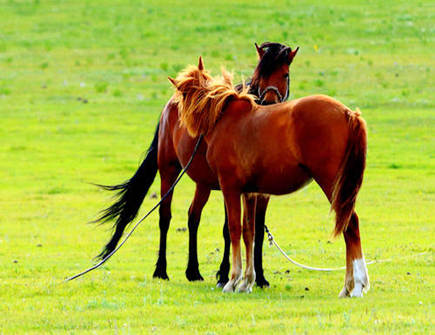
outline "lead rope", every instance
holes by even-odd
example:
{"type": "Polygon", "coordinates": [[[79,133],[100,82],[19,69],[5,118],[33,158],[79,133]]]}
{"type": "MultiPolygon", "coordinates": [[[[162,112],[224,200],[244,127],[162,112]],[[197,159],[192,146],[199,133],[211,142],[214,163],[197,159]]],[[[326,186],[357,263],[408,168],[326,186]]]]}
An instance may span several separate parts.
{"type": "Polygon", "coordinates": [[[191,158],[183,169],[181,173],[168,191],[153,208],[140,219],[134,226],[126,236],[122,242],[110,253],[103,259],[98,263],[91,267],[75,275],[65,279],[66,282],[73,280],[91,271],[100,267],[114,254],[123,246],[139,225],[143,221],[156,209],[160,206],[160,205],[173,190],[179,181],[188,169],[193,160],[194,157],[198,149],[202,139],[204,135],[200,135],[193,151],[191,158]]]}
{"type": "MultiPolygon", "coordinates": [[[[345,270],[347,267],[331,268],[318,268],[305,265],[298,262],[289,257],[285,251],[281,248],[275,240],[273,236],[266,225],[264,225],[266,232],[268,236],[269,246],[275,245],[276,247],[281,253],[285,258],[293,264],[304,269],[315,271],[320,271],[327,272],[345,270]]],[[[372,260],[366,263],[367,265],[378,263],[382,263],[386,262],[393,261],[393,257],[388,259],[378,260],[372,260]]],[[[427,254],[429,252],[422,252],[417,254],[401,257],[403,259],[407,258],[411,258],[427,254]]]]}
{"type": "Polygon", "coordinates": [[[269,246],[275,245],[277,248],[285,258],[293,264],[297,266],[308,270],[317,271],[322,271],[326,272],[337,271],[346,269],[346,267],[334,268],[318,268],[305,265],[298,262],[289,257],[286,253],[278,244],[275,240],[273,236],[266,225],[265,226],[265,230],[268,236],[269,246]]]}

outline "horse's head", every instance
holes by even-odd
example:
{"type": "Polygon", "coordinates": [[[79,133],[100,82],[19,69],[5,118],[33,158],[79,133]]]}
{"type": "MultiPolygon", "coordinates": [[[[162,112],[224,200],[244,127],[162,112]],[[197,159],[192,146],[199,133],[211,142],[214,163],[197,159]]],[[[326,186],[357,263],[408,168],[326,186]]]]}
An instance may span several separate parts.
{"type": "Polygon", "coordinates": [[[255,43],[259,57],[259,62],[254,72],[250,86],[251,86],[250,93],[255,94],[258,98],[257,102],[260,104],[265,105],[282,102],[288,98],[290,86],[290,78],[289,67],[300,48],[298,46],[294,51],[289,47],[279,43],[274,43],[266,42],[259,46],[255,43]]]}
{"type": "Polygon", "coordinates": [[[254,105],[254,97],[247,93],[247,88],[238,93],[234,88],[231,75],[222,69],[222,77],[211,77],[205,69],[200,56],[198,67],[190,66],[178,75],[176,79],[168,78],[176,89],[173,99],[173,101],[177,103],[179,115],[179,119],[182,126],[186,127],[191,136],[195,137],[201,134],[205,135],[211,131],[230,99],[238,99],[248,101],[252,109],[254,105]]]}
{"type": "Polygon", "coordinates": [[[205,70],[203,62],[202,57],[199,57],[199,62],[198,66],[189,66],[177,76],[177,80],[170,77],[167,77],[177,90],[175,91],[179,98],[184,97],[184,98],[197,88],[205,86],[208,81],[212,79],[209,73],[205,70]]]}

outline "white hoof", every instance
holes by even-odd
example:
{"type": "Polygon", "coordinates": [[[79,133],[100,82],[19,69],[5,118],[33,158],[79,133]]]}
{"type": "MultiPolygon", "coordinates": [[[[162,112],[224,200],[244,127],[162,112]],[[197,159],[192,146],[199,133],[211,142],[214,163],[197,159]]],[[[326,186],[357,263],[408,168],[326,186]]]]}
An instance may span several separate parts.
{"type": "Polygon", "coordinates": [[[350,295],[350,297],[363,297],[363,287],[361,283],[356,283],[355,286],[350,295]]]}
{"type": "Polygon", "coordinates": [[[235,287],[232,281],[231,280],[223,287],[222,291],[223,293],[227,293],[234,292],[235,287]]]}
{"type": "Polygon", "coordinates": [[[248,280],[245,279],[241,284],[238,289],[238,292],[243,293],[251,293],[252,291],[252,289],[253,283],[249,283],[248,280]]]}
{"type": "Polygon", "coordinates": [[[222,290],[224,293],[233,292],[235,291],[235,289],[240,281],[241,280],[241,276],[240,275],[237,279],[233,279],[229,280],[222,290]]]}
{"type": "Polygon", "coordinates": [[[339,298],[348,298],[350,295],[348,289],[346,287],[345,285],[339,294],[339,298]]]}
{"type": "Polygon", "coordinates": [[[242,292],[251,293],[252,291],[252,287],[254,286],[256,277],[255,271],[252,268],[251,271],[247,271],[243,280],[241,284],[238,289],[238,292],[242,292]]]}

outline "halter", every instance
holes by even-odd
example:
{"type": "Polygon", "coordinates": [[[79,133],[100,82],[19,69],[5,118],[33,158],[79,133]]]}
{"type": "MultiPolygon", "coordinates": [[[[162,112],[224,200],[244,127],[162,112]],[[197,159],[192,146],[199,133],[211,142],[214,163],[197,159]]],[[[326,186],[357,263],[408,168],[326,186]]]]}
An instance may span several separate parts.
{"type": "Polygon", "coordinates": [[[287,99],[289,95],[290,81],[290,77],[287,77],[287,88],[285,96],[283,97],[276,86],[271,85],[266,87],[262,92],[259,86],[258,91],[258,100],[261,105],[266,94],[270,91],[274,91],[278,98],[280,103],[286,100],[288,100],[287,99]]]}

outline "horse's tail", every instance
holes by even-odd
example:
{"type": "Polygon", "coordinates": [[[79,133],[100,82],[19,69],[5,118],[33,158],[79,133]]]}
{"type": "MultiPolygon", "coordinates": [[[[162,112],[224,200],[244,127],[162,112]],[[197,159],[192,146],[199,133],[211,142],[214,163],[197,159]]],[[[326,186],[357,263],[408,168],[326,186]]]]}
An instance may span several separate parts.
{"type": "Polygon", "coordinates": [[[103,210],[101,216],[94,222],[105,222],[116,219],[113,228],[115,230],[112,237],[98,256],[97,258],[103,259],[114,250],[123,234],[124,230],[129,223],[134,220],[147,193],[154,180],[158,170],[157,161],[159,122],[158,124],[152,142],[146,154],[145,158],[136,172],[131,178],[122,184],[110,186],[106,185],[96,185],[106,190],[116,191],[117,201],[109,207],[103,210]]]}
{"type": "Polygon", "coordinates": [[[336,213],[336,224],[333,234],[334,238],[346,230],[350,219],[355,207],[356,198],[362,183],[366,163],[367,137],[366,123],[360,116],[360,111],[354,112],[349,110],[347,113],[347,118],[349,130],[349,135],[344,157],[336,177],[333,188],[331,207],[336,213]]]}

